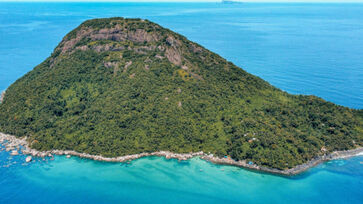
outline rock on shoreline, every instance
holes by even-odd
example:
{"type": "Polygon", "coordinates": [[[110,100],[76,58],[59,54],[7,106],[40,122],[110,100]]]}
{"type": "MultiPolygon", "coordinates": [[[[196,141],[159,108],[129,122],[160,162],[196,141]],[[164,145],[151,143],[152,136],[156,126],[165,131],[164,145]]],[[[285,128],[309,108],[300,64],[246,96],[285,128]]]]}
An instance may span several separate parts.
{"type": "Polygon", "coordinates": [[[28,156],[28,158],[27,156],[25,160],[27,163],[32,161],[32,157],[31,156],[28,156]]]}
{"type": "Polygon", "coordinates": [[[207,154],[201,151],[192,153],[175,153],[167,151],[163,151],[148,153],[143,153],[110,158],[99,155],[94,155],[68,150],[62,150],[40,151],[30,148],[26,139],[28,138],[18,138],[14,136],[0,133],[0,144],[4,145],[7,151],[16,151],[22,147],[21,152],[26,155],[30,155],[26,159],[30,158],[30,163],[32,156],[37,157],[50,157],[54,155],[67,155],[68,159],[71,155],[74,156],[98,161],[115,162],[124,162],[150,156],[158,156],[170,159],[187,160],[197,156],[204,160],[209,161],[216,164],[231,165],[264,172],[289,176],[298,174],[325,161],[355,156],[363,153],[363,147],[345,151],[336,151],[327,155],[317,157],[305,163],[290,169],[282,170],[259,166],[254,164],[249,164],[245,161],[236,161],[229,158],[224,158],[217,157],[211,154],[207,154]]]}
{"type": "Polygon", "coordinates": [[[249,164],[245,161],[237,161],[227,158],[220,158],[209,155],[203,156],[200,158],[209,161],[213,163],[227,165],[237,166],[253,170],[256,170],[274,174],[284,175],[287,176],[291,176],[299,174],[321,163],[326,161],[347,158],[359,155],[363,152],[363,147],[360,147],[355,149],[343,151],[336,151],[329,154],[317,157],[303,164],[299,165],[296,166],[290,169],[282,170],[271,168],[260,166],[253,164],[249,164]]]}

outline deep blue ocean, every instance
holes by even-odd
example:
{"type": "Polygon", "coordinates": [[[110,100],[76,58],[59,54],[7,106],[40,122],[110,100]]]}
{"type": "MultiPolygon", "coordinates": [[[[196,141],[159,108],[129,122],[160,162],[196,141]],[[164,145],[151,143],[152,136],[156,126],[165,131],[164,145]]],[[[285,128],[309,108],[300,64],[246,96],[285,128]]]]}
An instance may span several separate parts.
{"type": "MultiPolygon", "coordinates": [[[[114,16],[146,18],[179,33],[213,51],[249,72],[262,78],[281,89],[294,94],[313,94],[335,103],[353,108],[363,109],[363,4],[255,4],[251,3],[233,4],[209,3],[0,3],[0,90],[4,90],[12,83],[48,57],[63,36],[87,19],[114,16]]],[[[12,157],[6,151],[0,151],[0,203],[251,203],[363,203],[363,155],[346,160],[337,160],[322,164],[301,175],[289,178],[253,172],[235,167],[216,165],[195,158],[189,161],[181,162],[155,157],[143,158],[127,164],[97,162],[73,157],[69,159],[57,155],[54,160],[38,160],[29,164],[24,164],[24,155],[12,157]]]]}

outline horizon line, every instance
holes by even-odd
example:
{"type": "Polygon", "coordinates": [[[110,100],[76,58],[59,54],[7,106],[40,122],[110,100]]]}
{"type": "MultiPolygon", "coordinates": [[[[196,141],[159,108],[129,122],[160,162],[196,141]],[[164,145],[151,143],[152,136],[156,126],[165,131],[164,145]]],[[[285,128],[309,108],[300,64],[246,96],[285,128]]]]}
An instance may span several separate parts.
{"type": "MultiPolygon", "coordinates": [[[[41,2],[46,3],[224,3],[225,0],[0,0],[0,3],[7,2],[30,3],[37,3],[41,2]]],[[[323,3],[340,3],[344,4],[349,3],[363,3],[363,0],[316,0],[318,1],[312,0],[256,0],[226,0],[225,2],[236,3],[287,3],[291,4],[296,3],[307,3],[316,4],[323,3]]]]}

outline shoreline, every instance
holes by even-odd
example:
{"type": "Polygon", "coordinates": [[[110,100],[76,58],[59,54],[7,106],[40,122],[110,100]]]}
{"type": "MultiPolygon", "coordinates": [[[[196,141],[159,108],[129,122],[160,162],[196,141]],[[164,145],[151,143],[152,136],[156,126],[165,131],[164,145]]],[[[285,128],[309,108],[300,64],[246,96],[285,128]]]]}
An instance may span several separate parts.
{"type": "Polygon", "coordinates": [[[20,138],[11,135],[0,133],[0,144],[5,146],[5,151],[12,152],[11,155],[18,155],[19,151],[26,155],[30,155],[36,157],[51,157],[54,155],[63,155],[76,156],[82,158],[91,159],[96,161],[115,162],[125,162],[149,156],[157,156],[164,157],[167,159],[177,159],[180,161],[187,160],[199,156],[203,160],[216,164],[225,165],[229,165],[262,172],[287,176],[293,176],[302,173],[319,164],[326,161],[347,158],[357,156],[363,153],[363,147],[359,147],[355,149],[343,151],[336,151],[327,155],[319,156],[303,164],[294,167],[290,169],[282,170],[260,166],[253,164],[248,164],[247,161],[236,161],[229,158],[224,158],[217,157],[212,154],[207,154],[202,151],[189,153],[175,153],[168,151],[161,151],[149,153],[143,153],[114,157],[104,157],[100,155],[93,155],[85,153],[81,153],[71,150],[60,150],[40,151],[30,148],[26,139],[26,137],[20,138]]]}
{"type": "Polygon", "coordinates": [[[237,161],[230,159],[214,157],[207,156],[202,156],[201,159],[212,162],[212,163],[216,164],[236,166],[243,168],[260,172],[268,173],[277,175],[288,176],[292,176],[300,174],[324,162],[332,160],[343,159],[363,155],[363,147],[357,147],[359,148],[349,150],[341,151],[335,151],[329,154],[317,157],[304,163],[289,169],[283,170],[255,165],[250,165],[245,162],[247,161],[237,161]]]}

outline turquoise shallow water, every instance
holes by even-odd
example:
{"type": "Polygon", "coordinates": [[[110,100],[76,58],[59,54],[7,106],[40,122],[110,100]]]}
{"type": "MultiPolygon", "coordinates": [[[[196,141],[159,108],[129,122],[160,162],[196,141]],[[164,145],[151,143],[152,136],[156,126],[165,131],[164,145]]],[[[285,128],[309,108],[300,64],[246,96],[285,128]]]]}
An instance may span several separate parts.
{"type": "Polygon", "coordinates": [[[69,159],[63,156],[56,156],[54,161],[46,160],[47,161],[38,160],[29,164],[24,164],[24,156],[19,156],[9,159],[8,152],[0,152],[0,203],[29,203],[29,201],[39,203],[106,203],[110,202],[125,203],[143,203],[147,202],[160,203],[362,203],[363,187],[363,156],[352,158],[348,160],[337,160],[320,165],[301,175],[289,178],[253,172],[236,167],[215,165],[197,158],[187,161],[180,162],[158,157],[151,157],[139,159],[129,163],[109,163],[99,162],[73,157],[69,159]],[[2,167],[11,163],[11,167],[2,167]]]}
{"type": "MultiPolygon", "coordinates": [[[[363,108],[363,4],[220,4],[214,3],[196,4],[94,3],[90,4],[80,3],[0,3],[0,90],[4,90],[17,79],[48,57],[63,36],[86,19],[116,16],[147,18],[184,35],[276,86],[291,93],[314,94],[336,103],[355,108],[363,108]]],[[[127,164],[97,162],[76,158],[56,157],[54,161],[48,160],[39,160],[24,166],[24,156],[10,157],[7,152],[0,151],[0,203],[143,203],[147,202],[162,203],[363,203],[363,157],[333,161],[320,165],[299,176],[288,178],[253,172],[235,167],[213,165],[197,158],[184,162],[155,157],[143,158],[127,164]]]]}

